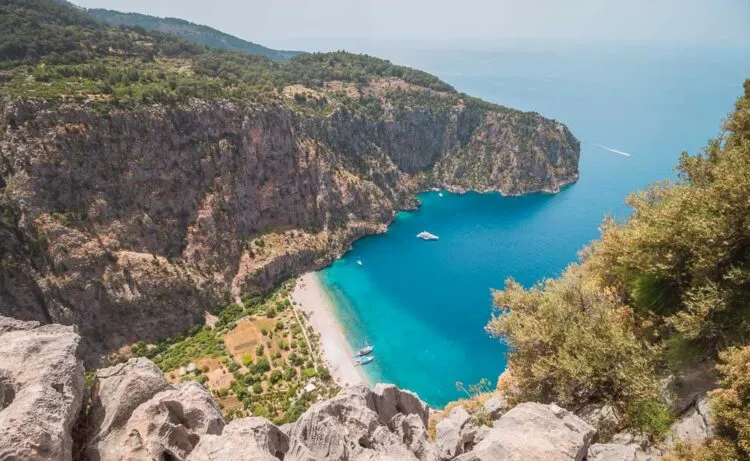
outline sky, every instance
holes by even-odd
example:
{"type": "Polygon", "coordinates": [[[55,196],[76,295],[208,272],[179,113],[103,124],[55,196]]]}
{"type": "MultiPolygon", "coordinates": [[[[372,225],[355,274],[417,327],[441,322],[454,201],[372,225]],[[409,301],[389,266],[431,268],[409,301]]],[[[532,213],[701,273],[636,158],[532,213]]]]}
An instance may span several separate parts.
{"type": "Polygon", "coordinates": [[[207,25],[247,40],[270,46],[307,50],[311,44],[328,41],[405,41],[446,44],[471,42],[478,43],[491,43],[507,41],[634,42],[750,46],[750,0],[308,0],[72,0],[78,5],[90,8],[104,8],[162,16],[176,17],[207,25]]]}

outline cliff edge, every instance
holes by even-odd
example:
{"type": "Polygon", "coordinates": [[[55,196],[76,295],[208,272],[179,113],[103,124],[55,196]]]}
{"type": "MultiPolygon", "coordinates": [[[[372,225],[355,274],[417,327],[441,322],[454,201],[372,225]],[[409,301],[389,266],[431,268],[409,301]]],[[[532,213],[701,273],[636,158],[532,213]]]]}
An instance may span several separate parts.
{"type": "Polygon", "coordinates": [[[135,30],[106,28],[74,10],[43,0],[31,3],[12,2],[0,10],[19,46],[0,51],[5,70],[0,78],[3,106],[0,121],[0,313],[26,320],[79,325],[88,360],[138,340],[156,342],[200,322],[205,312],[252,294],[263,293],[290,276],[326,265],[360,236],[382,232],[398,210],[417,207],[416,192],[435,187],[520,194],[542,191],[555,192],[578,178],[579,143],[562,123],[470,98],[430,75],[373,58],[345,53],[301,55],[285,64],[191,45],[163,35],[135,30]]]}

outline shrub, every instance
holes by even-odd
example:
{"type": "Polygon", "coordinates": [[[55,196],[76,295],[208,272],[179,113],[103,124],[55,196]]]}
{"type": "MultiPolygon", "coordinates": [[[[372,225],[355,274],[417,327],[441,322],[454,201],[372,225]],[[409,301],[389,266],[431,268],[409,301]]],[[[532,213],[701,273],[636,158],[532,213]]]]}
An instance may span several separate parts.
{"type": "Polygon", "coordinates": [[[253,386],[253,391],[255,394],[259,394],[263,393],[263,388],[261,383],[260,382],[256,382],[253,386]]]}
{"type": "Polygon", "coordinates": [[[317,374],[316,370],[314,368],[310,367],[311,368],[307,368],[302,371],[303,376],[308,379],[311,378],[315,377],[317,374]]]}
{"type": "Polygon", "coordinates": [[[628,412],[630,426],[636,429],[640,432],[649,436],[653,439],[661,439],[667,434],[671,426],[674,421],[674,417],[665,404],[656,398],[646,398],[634,402],[628,412]]]}
{"type": "Polygon", "coordinates": [[[274,370],[271,374],[269,378],[269,380],[271,384],[275,384],[279,382],[282,378],[282,372],[278,370],[274,370]]]}
{"type": "Polygon", "coordinates": [[[246,368],[253,364],[253,358],[249,354],[245,354],[244,356],[243,354],[242,361],[243,364],[246,368]]]}
{"type": "Polygon", "coordinates": [[[252,369],[251,369],[254,374],[258,374],[266,372],[270,370],[271,368],[270,364],[267,359],[263,358],[264,359],[259,359],[252,367],[252,369]]]}
{"type": "Polygon", "coordinates": [[[510,398],[523,401],[555,402],[561,406],[574,407],[592,401],[621,402],[626,408],[642,399],[660,395],[656,376],[653,352],[634,333],[632,312],[621,304],[616,296],[583,279],[581,265],[571,265],[559,279],[547,280],[527,290],[513,280],[506,282],[504,291],[494,292],[494,303],[498,312],[487,326],[488,332],[511,345],[508,366],[519,394],[510,398]]]}

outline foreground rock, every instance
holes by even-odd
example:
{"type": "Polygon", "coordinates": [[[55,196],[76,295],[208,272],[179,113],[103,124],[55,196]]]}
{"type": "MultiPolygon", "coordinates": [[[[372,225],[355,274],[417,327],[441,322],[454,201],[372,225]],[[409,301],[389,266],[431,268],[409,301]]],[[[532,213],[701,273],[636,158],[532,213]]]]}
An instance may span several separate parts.
{"type": "Polygon", "coordinates": [[[87,434],[88,438],[86,456],[92,460],[157,460],[168,459],[185,460],[202,436],[206,434],[220,434],[224,425],[220,409],[209,393],[199,383],[188,383],[172,386],[166,382],[160,370],[147,359],[132,359],[126,363],[98,371],[89,416],[87,434]]]}
{"type": "Polygon", "coordinates": [[[462,461],[572,461],[582,461],[586,456],[589,444],[596,431],[591,426],[575,415],[555,405],[546,405],[535,403],[523,403],[504,414],[494,425],[492,429],[473,451],[462,455],[454,459],[462,461]]]}
{"type": "Polygon", "coordinates": [[[637,448],[633,445],[607,444],[593,444],[588,451],[587,461],[637,461],[637,448]]]}
{"type": "Polygon", "coordinates": [[[286,427],[285,432],[308,448],[316,458],[334,461],[390,459],[432,461],[437,459],[434,444],[428,440],[425,424],[429,415],[429,407],[418,399],[413,393],[398,390],[395,386],[378,385],[373,391],[362,385],[348,388],[335,398],[316,404],[300,417],[298,421],[286,427]]]}
{"type": "Polygon", "coordinates": [[[289,437],[277,427],[262,418],[252,417],[233,421],[226,426],[220,436],[214,435],[204,435],[188,458],[188,461],[222,461],[226,460],[241,461],[277,461],[281,459],[288,461],[314,461],[318,459],[312,456],[308,449],[289,437]]]}
{"type": "Polygon", "coordinates": [[[72,441],[71,431],[81,405],[83,390],[83,364],[77,355],[80,339],[75,328],[58,325],[40,325],[36,322],[22,322],[0,317],[0,460],[71,460],[72,441]]]}

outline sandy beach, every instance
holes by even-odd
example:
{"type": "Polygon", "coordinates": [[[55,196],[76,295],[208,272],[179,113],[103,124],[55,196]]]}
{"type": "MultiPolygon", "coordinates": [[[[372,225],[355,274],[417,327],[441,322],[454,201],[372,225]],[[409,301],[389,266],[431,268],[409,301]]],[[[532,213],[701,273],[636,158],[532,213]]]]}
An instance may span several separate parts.
{"type": "Polygon", "coordinates": [[[311,324],[320,335],[323,358],[326,363],[333,378],[341,385],[349,385],[367,382],[360,368],[354,365],[353,354],[333,313],[333,307],[319,280],[314,273],[308,273],[299,277],[292,295],[293,300],[297,303],[296,307],[302,312],[311,324]]]}

